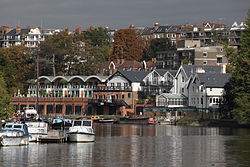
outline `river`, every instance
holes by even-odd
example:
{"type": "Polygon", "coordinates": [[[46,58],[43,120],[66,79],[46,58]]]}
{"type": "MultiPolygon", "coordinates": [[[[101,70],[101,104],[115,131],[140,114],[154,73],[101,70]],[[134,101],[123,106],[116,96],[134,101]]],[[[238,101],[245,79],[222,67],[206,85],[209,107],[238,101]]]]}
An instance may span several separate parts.
{"type": "Polygon", "coordinates": [[[93,143],[55,143],[47,144],[31,143],[27,146],[22,146],[0,147],[0,166],[9,167],[40,167],[44,166],[49,167],[66,166],[101,167],[182,167],[224,167],[250,166],[250,129],[216,128],[218,127],[191,127],[164,125],[154,125],[156,126],[142,125],[110,124],[95,124],[94,129],[96,136],[96,141],[93,143]]]}

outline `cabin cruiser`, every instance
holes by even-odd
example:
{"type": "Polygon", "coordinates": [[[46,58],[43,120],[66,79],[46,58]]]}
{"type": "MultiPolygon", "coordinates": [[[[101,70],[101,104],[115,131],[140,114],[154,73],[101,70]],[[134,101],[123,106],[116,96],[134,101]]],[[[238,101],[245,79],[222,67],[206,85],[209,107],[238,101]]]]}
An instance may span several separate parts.
{"type": "Polygon", "coordinates": [[[0,131],[0,145],[5,146],[23,145],[25,145],[29,144],[29,135],[28,128],[26,124],[16,123],[6,123],[2,131],[0,131]]]}
{"type": "Polygon", "coordinates": [[[93,131],[93,121],[91,120],[74,120],[72,124],[72,127],[69,128],[68,137],[69,141],[74,142],[94,142],[95,140],[95,135],[93,131]]]}
{"type": "Polygon", "coordinates": [[[30,136],[29,137],[29,141],[32,142],[32,141],[34,142],[39,141],[40,136],[41,137],[44,137],[48,135],[48,124],[47,122],[37,121],[35,122],[26,122],[26,123],[28,127],[28,131],[30,136]]]}

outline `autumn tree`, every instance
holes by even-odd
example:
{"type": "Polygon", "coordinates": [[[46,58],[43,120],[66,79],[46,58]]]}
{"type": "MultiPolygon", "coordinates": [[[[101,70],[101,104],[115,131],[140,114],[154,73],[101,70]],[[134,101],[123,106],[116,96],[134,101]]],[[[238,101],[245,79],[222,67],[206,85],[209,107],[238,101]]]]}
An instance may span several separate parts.
{"type": "Polygon", "coordinates": [[[139,61],[143,58],[142,42],[140,38],[136,33],[134,29],[120,29],[122,30],[118,30],[115,34],[113,46],[113,53],[111,57],[109,58],[112,60],[118,59],[133,60],[139,61]]]}
{"type": "Polygon", "coordinates": [[[230,63],[232,76],[229,82],[226,86],[225,88],[226,92],[225,101],[228,107],[228,109],[231,113],[234,119],[235,119],[244,124],[249,124],[250,122],[250,68],[250,9],[246,20],[246,28],[243,34],[243,36],[241,40],[241,46],[239,52],[240,53],[235,54],[235,52],[231,52],[231,54],[228,54],[228,58],[230,63]]]}

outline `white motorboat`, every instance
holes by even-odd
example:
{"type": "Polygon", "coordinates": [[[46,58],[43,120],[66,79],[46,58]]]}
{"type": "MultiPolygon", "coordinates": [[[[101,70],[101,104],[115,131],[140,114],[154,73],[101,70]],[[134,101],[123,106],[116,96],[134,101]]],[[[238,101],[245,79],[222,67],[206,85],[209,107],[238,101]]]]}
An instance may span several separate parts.
{"type": "Polygon", "coordinates": [[[0,145],[5,146],[25,145],[29,144],[29,136],[28,129],[26,124],[14,123],[6,123],[3,129],[0,133],[0,145]]]}
{"type": "Polygon", "coordinates": [[[28,127],[28,131],[30,136],[29,137],[29,141],[31,142],[35,142],[39,141],[39,140],[40,137],[44,137],[48,135],[48,123],[44,122],[40,122],[36,121],[38,122],[26,122],[26,123],[28,127]]]}
{"type": "Polygon", "coordinates": [[[93,121],[91,120],[74,120],[71,127],[69,129],[68,135],[69,141],[74,142],[94,142],[95,140],[95,135],[93,129],[93,121]]]}

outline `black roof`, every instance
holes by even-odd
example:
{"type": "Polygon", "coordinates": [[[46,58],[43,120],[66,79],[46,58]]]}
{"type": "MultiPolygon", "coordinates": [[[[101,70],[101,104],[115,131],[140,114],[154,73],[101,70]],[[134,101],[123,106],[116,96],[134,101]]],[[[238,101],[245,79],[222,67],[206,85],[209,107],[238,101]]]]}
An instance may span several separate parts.
{"type": "Polygon", "coordinates": [[[231,76],[230,74],[220,73],[198,73],[197,76],[201,82],[205,84],[207,86],[205,87],[210,87],[223,88],[225,85],[229,80],[231,76]]]}
{"type": "Polygon", "coordinates": [[[154,27],[145,27],[141,34],[142,35],[151,35],[156,31],[154,27]]]}
{"type": "Polygon", "coordinates": [[[21,29],[19,34],[18,32],[17,34],[16,29],[13,29],[7,33],[5,34],[9,36],[19,35],[28,34],[30,31],[30,29],[26,29],[28,28],[24,29],[21,29]]]}
{"type": "Polygon", "coordinates": [[[149,71],[127,71],[119,70],[118,72],[121,74],[130,81],[133,82],[142,82],[145,77],[151,72],[149,71]]]}
{"type": "Polygon", "coordinates": [[[214,66],[198,65],[182,65],[183,68],[187,75],[188,78],[192,73],[221,73],[222,69],[222,67],[220,66],[214,66]],[[199,72],[199,70],[203,70],[202,71],[204,70],[204,72],[199,72]]]}
{"type": "Polygon", "coordinates": [[[157,72],[162,76],[169,70],[161,69],[156,69],[155,71],[157,72]]]}

